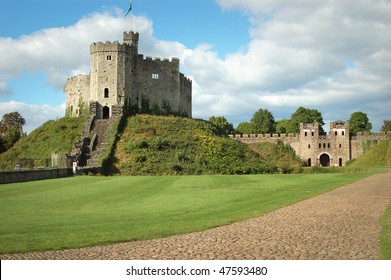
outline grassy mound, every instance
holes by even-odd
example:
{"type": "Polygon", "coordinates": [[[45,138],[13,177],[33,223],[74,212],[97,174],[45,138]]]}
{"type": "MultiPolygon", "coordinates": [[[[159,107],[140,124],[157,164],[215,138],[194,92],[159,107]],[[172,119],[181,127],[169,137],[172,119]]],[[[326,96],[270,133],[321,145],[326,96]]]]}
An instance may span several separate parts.
{"type": "Polygon", "coordinates": [[[296,154],[293,148],[281,141],[277,141],[276,143],[270,143],[266,142],[260,143],[250,144],[251,149],[255,151],[260,155],[262,159],[272,164],[276,165],[281,173],[301,173],[301,160],[296,154]]]}
{"type": "Polygon", "coordinates": [[[391,166],[391,140],[380,141],[377,145],[375,145],[356,160],[354,161],[353,166],[391,166]]]}
{"type": "Polygon", "coordinates": [[[53,120],[47,122],[16,143],[15,146],[6,152],[0,155],[0,169],[13,169],[16,162],[22,162],[22,167],[24,161],[29,161],[34,160],[34,166],[45,166],[51,158],[51,153],[70,153],[78,137],[82,134],[83,126],[86,120],[85,118],[68,118],[64,117],[55,121],[53,120]]]}
{"type": "Polygon", "coordinates": [[[196,174],[240,174],[263,173],[273,173],[278,170],[275,165],[265,163],[258,154],[250,150],[245,144],[217,135],[217,128],[208,122],[200,120],[176,117],[167,117],[144,115],[138,115],[129,118],[116,148],[114,156],[114,172],[124,175],[170,175],[185,174],[189,175],[196,174]]]}

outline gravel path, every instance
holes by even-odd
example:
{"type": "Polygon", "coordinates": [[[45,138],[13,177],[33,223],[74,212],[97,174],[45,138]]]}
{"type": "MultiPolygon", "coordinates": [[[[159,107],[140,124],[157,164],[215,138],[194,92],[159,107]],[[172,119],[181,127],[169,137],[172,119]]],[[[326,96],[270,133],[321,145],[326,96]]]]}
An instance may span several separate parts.
{"type": "Polygon", "coordinates": [[[8,255],[0,255],[0,259],[307,259],[378,259],[380,255],[379,236],[382,230],[379,221],[391,199],[391,169],[387,172],[373,176],[321,195],[275,211],[260,217],[205,231],[158,239],[123,243],[105,246],[98,246],[87,248],[8,255]]]}

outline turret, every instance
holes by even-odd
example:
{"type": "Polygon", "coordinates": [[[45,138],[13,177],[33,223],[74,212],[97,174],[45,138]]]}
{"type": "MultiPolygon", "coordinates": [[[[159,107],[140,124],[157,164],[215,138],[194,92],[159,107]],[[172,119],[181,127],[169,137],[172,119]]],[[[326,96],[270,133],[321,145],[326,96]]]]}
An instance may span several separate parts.
{"type": "Polygon", "coordinates": [[[126,44],[133,47],[134,49],[134,54],[137,55],[138,53],[138,47],[139,37],[139,33],[131,31],[129,32],[124,31],[126,32],[123,33],[124,43],[126,44]]]}

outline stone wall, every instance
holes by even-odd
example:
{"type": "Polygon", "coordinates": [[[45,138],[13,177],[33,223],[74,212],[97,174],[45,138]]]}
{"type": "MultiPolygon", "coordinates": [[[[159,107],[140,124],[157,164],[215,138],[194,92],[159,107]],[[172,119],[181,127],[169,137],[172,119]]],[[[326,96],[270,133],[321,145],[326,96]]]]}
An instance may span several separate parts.
{"type": "Polygon", "coordinates": [[[351,159],[356,159],[364,153],[364,149],[363,144],[367,141],[380,141],[388,139],[391,139],[391,132],[383,133],[385,132],[373,133],[367,132],[363,132],[361,133],[357,133],[357,135],[351,136],[350,146],[351,148],[351,159]]]}
{"type": "Polygon", "coordinates": [[[329,159],[329,165],[334,166],[345,165],[347,161],[358,158],[364,153],[363,144],[366,141],[381,141],[387,139],[391,139],[391,132],[385,133],[359,133],[355,136],[350,135],[348,123],[346,123],[336,126],[335,123],[331,123],[331,131],[327,134],[319,135],[319,124],[302,124],[300,128],[300,135],[290,134],[262,134],[258,135],[254,134],[248,135],[230,135],[230,138],[248,144],[264,142],[274,143],[279,140],[291,146],[299,157],[310,166],[321,165],[321,157],[326,155],[329,159]]]}
{"type": "Polygon", "coordinates": [[[75,117],[80,115],[82,109],[88,110],[89,99],[90,91],[89,93],[90,85],[90,75],[78,75],[67,79],[65,87],[66,97],[66,107],[68,111],[67,114],[75,117]],[[85,108],[81,108],[81,106],[85,106],[85,108]]]}
{"type": "Polygon", "coordinates": [[[72,170],[68,168],[51,168],[49,169],[40,169],[30,170],[12,171],[8,171],[0,172],[0,184],[20,182],[32,181],[36,180],[51,179],[66,177],[72,174],[72,170]]]}

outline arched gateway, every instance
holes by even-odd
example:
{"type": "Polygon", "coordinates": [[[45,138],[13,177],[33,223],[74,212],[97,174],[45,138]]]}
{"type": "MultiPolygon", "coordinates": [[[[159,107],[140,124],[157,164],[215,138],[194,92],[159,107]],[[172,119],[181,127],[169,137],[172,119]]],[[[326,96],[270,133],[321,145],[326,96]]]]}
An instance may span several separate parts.
{"type": "Polygon", "coordinates": [[[320,157],[320,165],[324,167],[330,166],[330,156],[327,154],[322,154],[320,157]]]}
{"type": "Polygon", "coordinates": [[[103,119],[109,119],[110,115],[110,108],[108,106],[104,106],[102,112],[103,113],[102,116],[103,119]]]}

